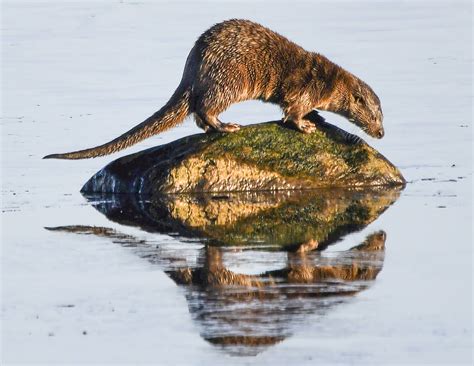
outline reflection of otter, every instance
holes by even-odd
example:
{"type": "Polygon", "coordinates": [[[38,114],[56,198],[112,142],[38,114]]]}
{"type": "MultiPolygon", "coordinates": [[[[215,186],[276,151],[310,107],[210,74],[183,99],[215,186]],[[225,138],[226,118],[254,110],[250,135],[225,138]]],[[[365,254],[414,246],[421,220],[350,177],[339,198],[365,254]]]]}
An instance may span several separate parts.
{"type": "Polygon", "coordinates": [[[203,337],[210,342],[221,346],[231,353],[237,353],[256,354],[265,346],[271,345],[279,342],[291,334],[290,324],[304,321],[305,316],[314,312],[320,313],[340,302],[344,296],[351,296],[366,288],[369,284],[355,281],[365,281],[374,280],[383,266],[383,251],[386,235],[382,231],[370,235],[364,243],[330,259],[324,265],[316,265],[320,256],[316,253],[288,253],[287,267],[283,269],[268,271],[258,275],[248,275],[235,273],[226,268],[222,260],[222,249],[207,246],[203,254],[203,266],[195,268],[183,268],[167,271],[168,275],[179,285],[189,285],[186,295],[191,313],[196,321],[201,324],[203,337]]]}
{"type": "Polygon", "coordinates": [[[224,257],[231,258],[234,252],[225,248],[206,245],[200,252],[196,266],[187,266],[185,257],[179,257],[179,252],[173,251],[171,255],[129,235],[125,235],[108,228],[83,226],[70,226],[66,227],[47,228],[51,230],[90,234],[111,238],[114,242],[124,246],[138,248],[139,255],[155,263],[165,264],[165,272],[179,285],[184,285],[186,289],[186,296],[191,314],[201,328],[201,334],[207,341],[224,349],[231,354],[246,355],[255,355],[269,346],[278,343],[290,335],[295,324],[304,322],[306,316],[315,313],[322,314],[331,307],[342,302],[344,297],[351,296],[368,287],[369,283],[364,281],[374,280],[382,268],[386,235],[382,230],[372,234],[361,244],[330,258],[324,258],[317,249],[317,242],[313,240],[297,245],[289,246],[292,251],[287,254],[286,266],[280,269],[267,271],[257,275],[250,275],[233,272],[226,267],[224,257]]]}
{"type": "Polygon", "coordinates": [[[170,278],[185,288],[185,294],[192,317],[200,327],[202,337],[232,354],[253,355],[291,335],[295,326],[306,321],[309,314],[323,314],[332,307],[369,286],[382,268],[386,235],[382,231],[371,235],[361,244],[349,250],[325,255],[324,250],[350,233],[362,229],[372,222],[398,198],[399,189],[385,190],[321,190],[308,192],[249,193],[202,196],[166,196],[159,200],[148,201],[126,195],[103,197],[93,205],[110,219],[126,225],[137,226],[149,232],[176,235],[186,238],[202,238],[197,245],[177,246],[158,245],[104,228],[81,226],[49,228],[53,230],[90,234],[111,238],[114,243],[133,248],[139,256],[160,265],[170,278]],[[246,255],[262,267],[258,274],[245,274],[233,269],[233,265],[239,262],[239,253],[246,255]]]}
{"type": "MultiPolygon", "coordinates": [[[[348,281],[361,280],[374,280],[381,268],[367,265],[366,263],[360,263],[361,255],[356,251],[365,252],[384,251],[386,236],[385,232],[381,231],[368,236],[364,243],[352,248],[348,251],[353,259],[349,265],[342,264],[338,265],[331,264],[315,266],[307,259],[307,250],[288,253],[288,267],[281,270],[266,272],[258,276],[237,274],[225,268],[222,259],[222,248],[209,246],[205,247],[204,263],[202,267],[194,268],[189,267],[166,272],[179,284],[210,286],[235,285],[261,287],[274,284],[274,278],[280,278],[290,283],[312,282],[330,279],[339,279],[348,281]]],[[[373,260],[377,256],[371,255],[364,258],[373,260]]],[[[309,243],[303,243],[299,247],[305,247],[309,243]]]]}

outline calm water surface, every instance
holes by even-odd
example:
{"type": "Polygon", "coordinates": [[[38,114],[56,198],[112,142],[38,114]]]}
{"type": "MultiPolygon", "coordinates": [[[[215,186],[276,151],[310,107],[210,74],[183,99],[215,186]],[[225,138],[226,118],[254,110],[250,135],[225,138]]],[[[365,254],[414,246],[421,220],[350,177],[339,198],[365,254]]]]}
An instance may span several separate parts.
{"type": "MultiPolygon", "coordinates": [[[[84,2],[38,2],[9,1],[2,3],[2,140],[1,144],[2,222],[2,364],[34,363],[267,364],[368,364],[472,363],[472,11],[470,2],[310,2],[274,3],[194,2],[186,3],[110,1],[84,2]],[[84,197],[78,192],[85,181],[113,158],[199,132],[191,121],[115,156],[83,161],[42,161],[43,155],[97,145],[120,134],[164,104],[178,83],[187,53],[198,35],[215,22],[234,17],[250,18],[266,25],[311,50],[319,51],[368,82],[377,92],[384,107],[386,138],[374,141],[344,120],[326,113],[327,120],[363,137],[401,169],[408,183],[405,189],[354,190],[164,197],[153,199],[122,196],[84,197]]],[[[278,108],[249,101],[231,108],[221,119],[246,124],[280,118],[278,108]]]]}

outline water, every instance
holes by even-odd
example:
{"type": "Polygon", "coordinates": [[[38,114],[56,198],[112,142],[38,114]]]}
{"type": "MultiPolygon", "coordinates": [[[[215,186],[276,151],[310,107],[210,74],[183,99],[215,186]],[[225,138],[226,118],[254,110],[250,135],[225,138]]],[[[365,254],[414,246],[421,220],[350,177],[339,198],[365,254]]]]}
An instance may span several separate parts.
{"type": "MultiPolygon", "coordinates": [[[[229,364],[398,363],[472,363],[472,11],[470,2],[443,3],[439,2],[347,2],[237,3],[197,2],[189,3],[109,1],[29,3],[13,0],[2,4],[2,237],[2,363],[80,363],[229,364]],[[379,141],[368,138],[347,122],[328,113],[326,119],[364,138],[400,168],[409,183],[402,192],[372,192],[365,199],[358,193],[342,195],[341,202],[382,207],[368,220],[343,231],[317,220],[301,225],[306,215],[287,217],[289,199],[301,213],[316,198],[314,217],[319,219],[347,211],[347,205],[334,203],[334,194],[293,198],[274,196],[193,201],[144,202],[139,210],[122,210],[133,206],[114,197],[82,197],[78,190],[88,178],[116,156],[84,161],[42,161],[43,155],[96,145],[120,134],[161,107],[178,84],[185,59],[196,37],[213,23],[232,17],[248,18],[264,24],[307,48],[319,51],[368,82],[379,95],[384,109],[386,137],[379,141]],[[177,215],[177,206],[198,213],[216,212],[214,224],[177,215]],[[273,225],[266,213],[245,223],[246,215],[274,208],[285,225],[273,225]],[[237,281],[250,281],[253,286],[244,290],[232,282],[218,288],[211,281],[225,281],[227,275],[237,281]],[[385,250],[366,251],[350,250],[365,241],[384,244],[385,250]],[[348,267],[356,264],[367,276],[348,278],[348,267]],[[336,233],[315,251],[297,250],[312,247],[334,229],[336,233]],[[153,213],[165,212],[174,225],[165,220],[157,227],[153,213]],[[214,225],[240,223],[234,231],[214,225]],[[154,224],[143,222],[144,213],[154,224]],[[268,237],[279,228],[285,232],[268,237]],[[313,281],[317,273],[325,281],[313,281]]],[[[280,118],[278,108],[249,101],[233,107],[222,116],[224,121],[251,123],[280,118]]],[[[131,153],[199,131],[191,121],[125,151],[131,153]]]]}

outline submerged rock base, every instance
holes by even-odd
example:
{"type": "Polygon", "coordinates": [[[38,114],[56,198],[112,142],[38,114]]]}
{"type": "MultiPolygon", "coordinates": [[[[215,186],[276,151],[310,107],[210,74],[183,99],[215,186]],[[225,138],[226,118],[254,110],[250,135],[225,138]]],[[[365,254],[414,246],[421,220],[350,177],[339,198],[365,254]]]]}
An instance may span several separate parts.
{"type": "Polygon", "coordinates": [[[325,122],[314,112],[306,116],[317,124],[319,130],[309,135],[293,130],[290,126],[278,121],[246,126],[236,133],[197,134],[177,140],[168,144],[149,149],[117,159],[95,174],[82,188],[82,193],[135,193],[144,194],[210,192],[303,189],[330,187],[351,187],[393,185],[404,185],[405,181],[400,171],[383,156],[361,139],[325,122]]]}

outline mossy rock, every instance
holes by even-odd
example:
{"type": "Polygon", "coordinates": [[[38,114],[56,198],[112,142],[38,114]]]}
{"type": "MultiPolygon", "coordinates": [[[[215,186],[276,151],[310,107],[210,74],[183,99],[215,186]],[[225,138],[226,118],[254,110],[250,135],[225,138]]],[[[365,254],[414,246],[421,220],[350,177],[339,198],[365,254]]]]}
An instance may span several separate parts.
{"type": "Polygon", "coordinates": [[[280,121],[270,122],[247,126],[235,133],[223,134],[198,134],[183,138],[165,145],[156,147],[117,159],[93,176],[82,188],[82,193],[138,193],[143,194],[244,191],[296,189],[307,189],[327,187],[353,187],[391,185],[404,185],[405,181],[399,170],[377,151],[359,138],[325,122],[316,113],[308,115],[309,119],[314,119],[318,126],[317,131],[308,135],[294,130],[280,121]]]}

